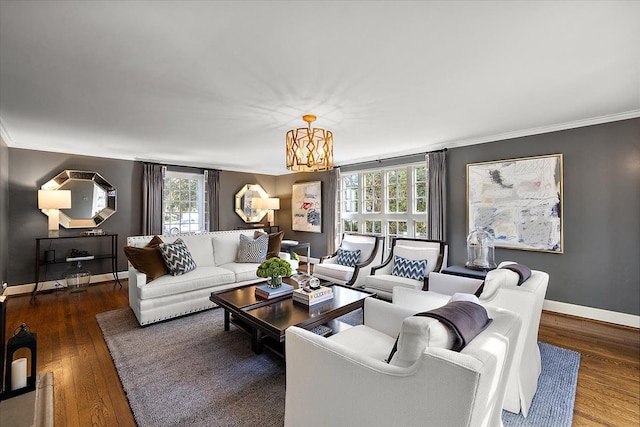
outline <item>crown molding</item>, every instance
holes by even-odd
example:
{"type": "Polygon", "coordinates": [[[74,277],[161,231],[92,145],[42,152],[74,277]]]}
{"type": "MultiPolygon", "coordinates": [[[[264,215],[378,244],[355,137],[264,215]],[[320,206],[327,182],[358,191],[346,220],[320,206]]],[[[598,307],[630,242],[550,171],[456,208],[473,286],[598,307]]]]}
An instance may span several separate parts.
{"type": "Polygon", "coordinates": [[[452,141],[435,144],[437,148],[448,148],[480,144],[535,135],[560,131],[584,127],[606,123],[636,118],[640,117],[640,110],[631,110],[631,111],[569,122],[546,126],[521,130],[488,136],[461,140],[452,141]]]}
{"type": "Polygon", "coordinates": [[[0,136],[7,146],[10,147],[14,145],[13,141],[8,132],[2,120],[2,118],[0,118],[0,136]]]}

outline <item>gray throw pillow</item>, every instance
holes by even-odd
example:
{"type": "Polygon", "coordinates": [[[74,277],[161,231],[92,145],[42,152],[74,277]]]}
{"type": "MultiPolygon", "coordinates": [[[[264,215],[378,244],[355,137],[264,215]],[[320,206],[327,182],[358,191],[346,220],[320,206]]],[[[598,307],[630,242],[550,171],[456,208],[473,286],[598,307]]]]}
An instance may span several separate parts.
{"type": "Polygon", "coordinates": [[[262,234],[254,238],[241,234],[239,242],[239,247],[236,261],[239,263],[261,263],[266,260],[267,250],[268,250],[269,236],[266,234],[262,234]]]}
{"type": "Polygon", "coordinates": [[[160,252],[170,274],[175,276],[184,274],[195,269],[196,268],[196,264],[191,255],[186,245],[182,239],[178,238],[172,243],[164,243],[159,245],[160,252]]]}

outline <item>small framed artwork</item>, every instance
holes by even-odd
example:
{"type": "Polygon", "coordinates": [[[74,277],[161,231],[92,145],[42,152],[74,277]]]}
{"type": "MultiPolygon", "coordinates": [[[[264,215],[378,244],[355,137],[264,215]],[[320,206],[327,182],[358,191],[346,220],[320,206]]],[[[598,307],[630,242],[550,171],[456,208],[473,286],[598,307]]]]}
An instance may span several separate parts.
{"type": "Polygon", "coordinates": [[[292,230],[319,233],[321,233],[322,215],[322,191],[321,181],[306,182],[293,184],[292,189],[292,230]]]}
{"type": "Polygon", "coordinates": [[[481,227],[493,233],[495,247],[558,253],[563,253],[563,222],[562,218],[563,188],[563,154],[549,155],[467,164],[467,233],[481,227]]]}

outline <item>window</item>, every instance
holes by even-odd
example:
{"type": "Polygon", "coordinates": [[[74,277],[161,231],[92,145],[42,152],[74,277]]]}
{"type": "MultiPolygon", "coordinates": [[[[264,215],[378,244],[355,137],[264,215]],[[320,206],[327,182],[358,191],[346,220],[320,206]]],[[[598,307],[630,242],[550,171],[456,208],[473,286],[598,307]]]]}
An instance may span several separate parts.
{"type": "Polygon", "coordinates": [[[164,181],[163,208],[163,233],[167,234],[171,234],[195,232],[200,232],[205,230],[204,187],[204,174],[166,171],[164,181]]]}
{"type": "Polygon", "coordinates": [[[340,176],[339,204],[340,210],[339,215],[341,219],[338,223],[338,234],[345,232],[356,232],[386,236],[389,246],[391,237],[397,236],[426,238],[427,234],[427,172],[425,162],[407,165],[345,173],[340,176]]]}

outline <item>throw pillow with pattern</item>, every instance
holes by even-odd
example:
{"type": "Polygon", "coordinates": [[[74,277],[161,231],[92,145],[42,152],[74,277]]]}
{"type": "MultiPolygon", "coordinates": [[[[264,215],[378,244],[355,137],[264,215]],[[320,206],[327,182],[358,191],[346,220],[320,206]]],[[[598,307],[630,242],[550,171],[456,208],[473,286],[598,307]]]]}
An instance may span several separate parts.
{"type": "Polygon", "coordinates": [[[242,234],[240,236],[238,252],[236,261],[240,263],[261,263],[266,260],[269,238],[268,234],[261,234],[255,238],[242,234]]]}
{"type": "Polygon", "coordinates": [[[396,255],[395,254],[392,275],[407,278],[418,280],[424,280],[427,263],[427,259],[417,260],[412,260],[396,255]]]}
{"type": "Polygon", "coordinates": [[[161,254],[169,273],[175,276],[184,274],[195,269],[196,268],[196,264],[192,257],[190,252],[182,239],[178,238],[172,243],[164,243],[159,245],[161,254]]]}
{"type": "Polygon", "coordinates": [[[346,266],[353,267],[360,262],[361,251],[360,249],[351,251],[339,248],[337,252],[337,263],[346,266]]]}

